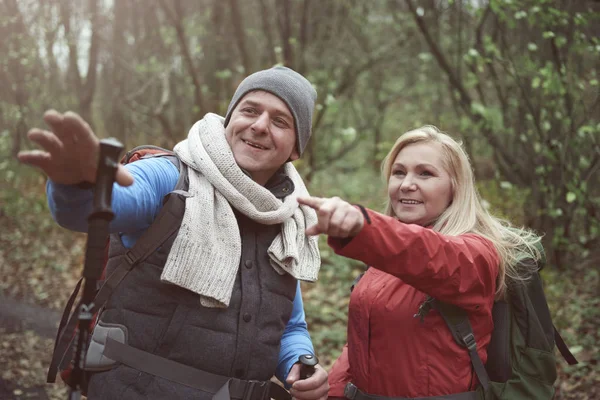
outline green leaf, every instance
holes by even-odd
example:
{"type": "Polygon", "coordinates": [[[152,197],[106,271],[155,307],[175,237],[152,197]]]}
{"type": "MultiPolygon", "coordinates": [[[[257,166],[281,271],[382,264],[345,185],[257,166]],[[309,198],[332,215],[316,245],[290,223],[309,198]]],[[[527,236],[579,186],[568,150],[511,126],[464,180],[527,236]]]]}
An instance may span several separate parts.
{"type": "Polygon", "coordinates": [[[509,190],[513,187],[511,183],[507,181],[502,181],[501,183],[500,181],[500,186],[502,189],[509,190]]]}
{"type": "Polygon", "coordinates": [[[422,61],[426,62],[431,60],[432,58],[432,57],[431,53],[425,52],[423,52],[418,54],[418,58],[422,61]]]}
{"type": "Polygon", "coordinates": [[[547,121],[543,121],[542,125],[542,129],[547,132],[548,131],[551,129],[551,124],[550,122],[546,120],[547,121]]]}
{"type": "Polygon", "coordinates": [[[216,71],[214,74],[217,79],[227,79],[231,77],[232,75],[232,71],[228,69],[223,69],[225,70],[216,71]]]}
{"type": "Polygon", "coordinates": [[[570,348],[569,348],[572,354],[574,354],[574,355],[579,353],[583,350],[583,346],[579,345],[574,345],[576,346],[570,346],[570,348]]]}
{"type": "Polygon", "coordinates": [[[527,17],[527,12],[522,10],[521,10],[517,12],[516,12],[514,16],[516,20],[522,19],[526,17],[527,17]]]}
{"type": "Polygon", "coordinates": [[[576,199],[576,194],[572,192],[568,192],[566,195],[566,201],[569,203],[573,203],[576,199]]]}
{"type": "Polygon", "coordinates": [[[472,103],[471,107],[474,113],[481,115],[484,115],[486,110],[485,106],[484,106],[480,103],[474,103],[476,102],[472,103]]]}

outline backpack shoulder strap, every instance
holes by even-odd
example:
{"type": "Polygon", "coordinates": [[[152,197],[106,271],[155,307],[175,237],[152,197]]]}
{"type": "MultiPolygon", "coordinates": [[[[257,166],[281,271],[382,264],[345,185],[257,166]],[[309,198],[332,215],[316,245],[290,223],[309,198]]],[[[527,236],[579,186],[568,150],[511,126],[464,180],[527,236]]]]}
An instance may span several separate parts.
{"type": "Polygon", "coordinates": [[[555,343],[561,354],[565,360],[569,365],[573,365],[578,364],[578,361],[569,349],[564,340],[554,325],[554,335],[555,343]]]}
{"type": "Polygon", "coordinates": [[[158,146],[148,145],[142,145],[134,148],[130,150],[122,157],[121,162],[123,164],[128,164],[130,163],[146,157],[157,156],[175,156],[175,153],[171,150],[166,149],[158,146]]]}
{"type": "Polygon", "coordinates": [[[462,347],[467,349],[474,369],[481,385],[487,391],[490,384],[490,379],[483,363],[477,352],[477,346],[473,330],[466,311],[454,305],[439,301],[428,296],[428,300],[431,300],[431,307],[439,312],[449,329],[455,342],[462,347]]]}
{"type": "Polygon", "coordinates": [[[127,250],[123,258],[111,275],[105,281],[98,293],[94,302],[98,310],[109,298],[113,291],[133,267],[143,261],[159,247],[178,229],[185,210],[185,198],[189,196],[184,185],[187,180],[187,169],[173,151],[150,145],[143,145],[130,150],[123,159],[122,163],[128,163],[143,159],[154,157],[165,157],[176,166],[180,173],[177,183],[173,191],[165,196],[162,207],[154,221],[135,243],[132,248],[127,250]]]}
{"type": "Polygon", "coordinates": [[[136,242],[132,248],[127,250],[121,261],[112,273],[107,278],[98,292],[94,302],[96,311],[110,298],[111,294],[132,268],[142,262],[149,256],[159,247],[178,229],[185,210],[185,195],[174,195],[173,191],[171,194],[167,195],[165,205],[161,210],[153,223],[141,236],[136,242]]]}

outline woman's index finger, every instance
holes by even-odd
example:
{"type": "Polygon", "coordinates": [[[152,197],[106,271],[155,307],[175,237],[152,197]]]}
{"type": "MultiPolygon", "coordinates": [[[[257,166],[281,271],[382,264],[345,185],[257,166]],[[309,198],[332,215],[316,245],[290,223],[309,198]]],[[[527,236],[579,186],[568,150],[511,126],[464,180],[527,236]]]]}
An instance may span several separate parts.
{"type": "Polygon", "coordinates": [[[316,210],[318,210],[323,203],[324,205],[325,199],[317,197],[311,196],[307,196],[303,197],[298,197],[297,201],[301,204],[306,205],[316,210]]]}

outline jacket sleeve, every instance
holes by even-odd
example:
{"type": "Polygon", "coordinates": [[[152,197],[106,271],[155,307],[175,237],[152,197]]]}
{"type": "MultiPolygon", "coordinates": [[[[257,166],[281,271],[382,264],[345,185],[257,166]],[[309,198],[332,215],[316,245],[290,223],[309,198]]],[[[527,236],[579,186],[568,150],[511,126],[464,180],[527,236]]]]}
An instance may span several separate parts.
{"type": "MultiPolygon", "coordinates": [[[[121,232],[125,233],[138,232],[150,226],[162,206],[162,198],[175,187],[179,174],[177,168],[164,156],[142,160],[126,165],[126,167],[134,177],[134,182],[131,186],[123,187],[115,183],[113,187],[112,206],[115,217],[109,227],[111,233],[121,232]]],[[[48,180],[46,189],[49,207],[52,215],[56,222],[63,227],[71,230],[83,232],[87,232],[87,218],[92,210],[93,190],[83,190],[74,186],[57,184],[48,180]]]]}
{"type": "Polygon", "coordinates": [[[311,339],[306,324],[300,285],[298,281],[296,294],[294,299],[292,313],[282,336],[278,365],[276,372],[276,377],[289,388],[285,381],[289,372],[292,367],[298,360],[301,355],[310,354],[315,354],[311,339]]]}
{"type": "Polygon", "coordinates": [[[348,356],[348,343],[343,348],[342,353],[334,364],[329,372],[328,381],[330,388],[328,396],[331,397],[344,397],[344,389],[347,383],[351,382],[352,378],[350,372],[350,368],[348,356]]]}
{"type": "Polygon", "coordinates": [[[492,243],[486,239],[476,234],[467,234],[456,236],[448,236],[424,227],[412,224],[405,224],[391,217],[380,214],[371,210],[367,210],[371,223],[366,223],[358,235],[347,243],[335,238],[329,238],[328,243],[337,254],[358,260],[397,277],[406,283],[442,301],[456,305],[468,311],[482,312],[481,306],[491,307],[495,293],[499,262],[497,253],[492,243]]]}

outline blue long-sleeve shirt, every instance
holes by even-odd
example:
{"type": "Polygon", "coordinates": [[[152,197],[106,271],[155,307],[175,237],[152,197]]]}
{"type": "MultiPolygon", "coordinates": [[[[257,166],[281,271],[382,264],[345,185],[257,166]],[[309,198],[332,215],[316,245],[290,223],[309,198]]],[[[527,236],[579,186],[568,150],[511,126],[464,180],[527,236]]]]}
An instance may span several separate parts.
{"type": "MultiPolygon", "coordinates": [[[[109,227],[111,233],[120,233],[124,246],[131,248],[144,231],[151,225],[161,209],[164,196],[174,189],[180,172],[168,159],[160,157],[141,160],[125,166],[134,177],[134,182],[131,186],[123,187],[115,184],[113,188],[112,207],[115,217],[109,227]]],[[[48,203],[53,217],[58,224],[68,229],[83,232],[87,232],[87,218],[92,210],[93,191],[83,190],[73,186],[57,184],[49,180],[47,186],[48,203]]],[[[298,284],[291,316],[283,333],[276,376],[284,383],[291,368],[301,354],[315,354],[307,327],[299,282],[298,284]]]]}

